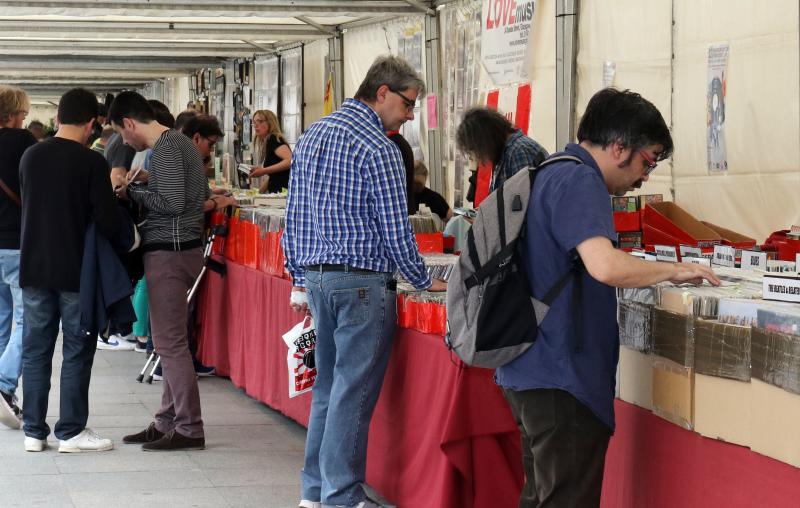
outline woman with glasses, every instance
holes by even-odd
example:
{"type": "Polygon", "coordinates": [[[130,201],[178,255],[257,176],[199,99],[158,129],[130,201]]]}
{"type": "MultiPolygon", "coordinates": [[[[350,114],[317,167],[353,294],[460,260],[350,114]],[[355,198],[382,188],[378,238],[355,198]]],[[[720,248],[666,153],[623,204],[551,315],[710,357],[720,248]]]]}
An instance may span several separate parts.
{"type": "Polygon", "coordinates": [[[251,178],[268,175],[269,177],[266,183],[260,186],[259,193],[278,193],[284,188],[288,189],[292,152],[284,137],[275,114],[269,110],[259,110],[254,113],[252,122],[255,133],[254,148],[254,164],[260,164],[252,169],[251,178]]]}

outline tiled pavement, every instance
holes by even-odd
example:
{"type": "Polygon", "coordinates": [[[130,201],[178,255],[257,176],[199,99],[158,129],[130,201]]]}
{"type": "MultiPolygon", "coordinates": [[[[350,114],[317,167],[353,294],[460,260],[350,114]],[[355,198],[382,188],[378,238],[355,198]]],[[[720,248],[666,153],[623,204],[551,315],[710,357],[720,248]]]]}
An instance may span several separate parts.
{"type": "MultiPolygon", "coordinates": [[[[227,379],[205,378],[199,380],[206,436],[206,449],[202,451],[155,453],[142,452],[138,446],[121,444],[121,436],[140,430],[149,424],[160,402],[161,383],[139,384],[135,379],[145,359],[143,354],[133,352],[97,351],[90,390],[90,415],[88,425],[102,436],[114,439],[115,449],[108,452],[73,454],[58,454],[56,438],[51,433],[49,449],[41,453],[24,452],[22,431],[0,427],[0,507],[73,507],[77,508],[170,507],[229,507],[290,508],[298,505],[300,471],[306,429],[247,396],[227,379]]],[[[53,428],[58,414],[58,374],[62,357],[57,350],[47,423],[53,428]]]]}

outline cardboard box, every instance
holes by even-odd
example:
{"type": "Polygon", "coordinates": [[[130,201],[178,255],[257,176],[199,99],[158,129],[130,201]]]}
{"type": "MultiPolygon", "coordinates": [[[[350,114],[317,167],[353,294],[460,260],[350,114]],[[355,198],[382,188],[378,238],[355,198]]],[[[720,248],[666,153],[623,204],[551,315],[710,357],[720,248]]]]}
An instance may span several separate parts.
{"type": "Polygon", "coordinates": [[[692,430],[694,426],[694,370],[662,357],[654,357],[653,364],[652,398],[653,412],[657,415],[688,430],[692,430]]]}
{"type": "Polygon", "coordinates": [[[619,336],[620,344],[639,351],[647,352],[651,352],[653,347],[652,342],[652,334],[651,330],[652,322],[652,305],[622,300],[618,300],[618,316],[619,336]]]}
{"type": "Polygon", "coordinates": [[[703,436],[743,446],[751,446],[751,419],[751,383],[701,374],[697,372],[694,379],[694,430],[703,436]]]}
{"type": "Polygon", "coordinates": [[[694,315],[694,306],[692,294],[686,290],[682,288],[674,286],[658,286],[657,297],[657,306],[661,309],[678,314],[690,315],[694,315]]]}
{"type": "Polygon", "coordinates": [[[752,328],[751,350],[752,362],[751,368],[752,377],[800,395],[800,341],[800,336],[786,334],[764,330],[760,328],[752,328]]]}
{"type": "Polygon", "coordinates": [[[751,374],[751,327],[732,325],[709,320],[698,319],[694,320],[694,366],[697,374],[726,378],[746,382],[750,380],[751,374]]]}
{"type": "Polygon", "coordinates": [[[623,400],[648,410],[652,410],[653,406],[652,402],[653,392],[652,388],[653,380],[653,356],[627,347],[623,346],[620,348],[619,367],[619,398],[623,400]]]}
{"type": "Polygon", "coordinates": [[[754,378],[751,382],[751,449],[757,452],[792,465],[800,468],[800,432],[798,432],[798,422],[800,422],[800,395],[792,393],[754,378]]]}
{"type": "Polygon", "coordinates": [[[716,225],[705,221],[701,221],[702,224],[717,232],[721,236],[723,244],[732,246],[738,249],[749,249],[756,245],[756,240],[739,233],[716,225]]]}
{"type": "Polygon", "coordinates": [[[693,318],[683,314],[679,314],[656,308],[652,313],[652,350],[654,354],[671,360],[685,367],[694,367],[694,332],[693,318]]]}
{"type": "Polygon", "coordinates": [[[699,247],[708,247],[721,244],[722,240],[720,235],[672,202],[663,202],[661,203],[652,203],[644,208],[643,221],[644,243],[648,245],[673,245],[677,247],[681,244],[699,247]]]}

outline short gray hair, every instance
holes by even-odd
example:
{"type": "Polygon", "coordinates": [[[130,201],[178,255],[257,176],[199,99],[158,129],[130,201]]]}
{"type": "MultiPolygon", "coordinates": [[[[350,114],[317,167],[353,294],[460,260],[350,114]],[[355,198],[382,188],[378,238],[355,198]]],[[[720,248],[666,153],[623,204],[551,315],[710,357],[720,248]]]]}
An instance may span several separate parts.
{"type": "Polygon", "coordinates": [[[402,92],[408,89],[416,89],[421,96],[425,88],[424,82],[413,68],[404,60],[398,57],[389,55],[378,57],[371,66],[355,95],[355,99],[369,101],[376,100],[377,91],[384,84],[391,90],[397,92],[402,92]]]}

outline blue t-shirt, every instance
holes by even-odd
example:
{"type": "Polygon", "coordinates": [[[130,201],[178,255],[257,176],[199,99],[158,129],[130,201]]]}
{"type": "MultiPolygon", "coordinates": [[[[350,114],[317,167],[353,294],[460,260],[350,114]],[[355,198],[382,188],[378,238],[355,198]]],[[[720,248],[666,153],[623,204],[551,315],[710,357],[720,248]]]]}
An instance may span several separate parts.
{"type": "MultiPolygon", "coordinates": [[[[537,340],[530,349],[510,363],[496,370],[496,380],[499,385],[514,390],[545,388],[566,390],[584,404],[613,431],[614,427],[613,403],[619,347],[615,289],[597,281],[583,271],[581,310],[574,314],[572,304],[574,281],[567,284],[540,325],[537,340]],[[572,318],[578,314],[582,318],[582,334],[577,338],[572,318]]],[[[570,251],[587,239],[600,236],[615,241],[611,202],[609,194],[598,166],[588,151],[575,144],[568,144],[563,154],[579,157],[584,163],[579,165],[573,161],[556,162],[543,168],[537,176],[527,212],[527,232],[523,254],[530,286],[535,297],[541,299],[560,277],[570,270],[570,251]]]]}

